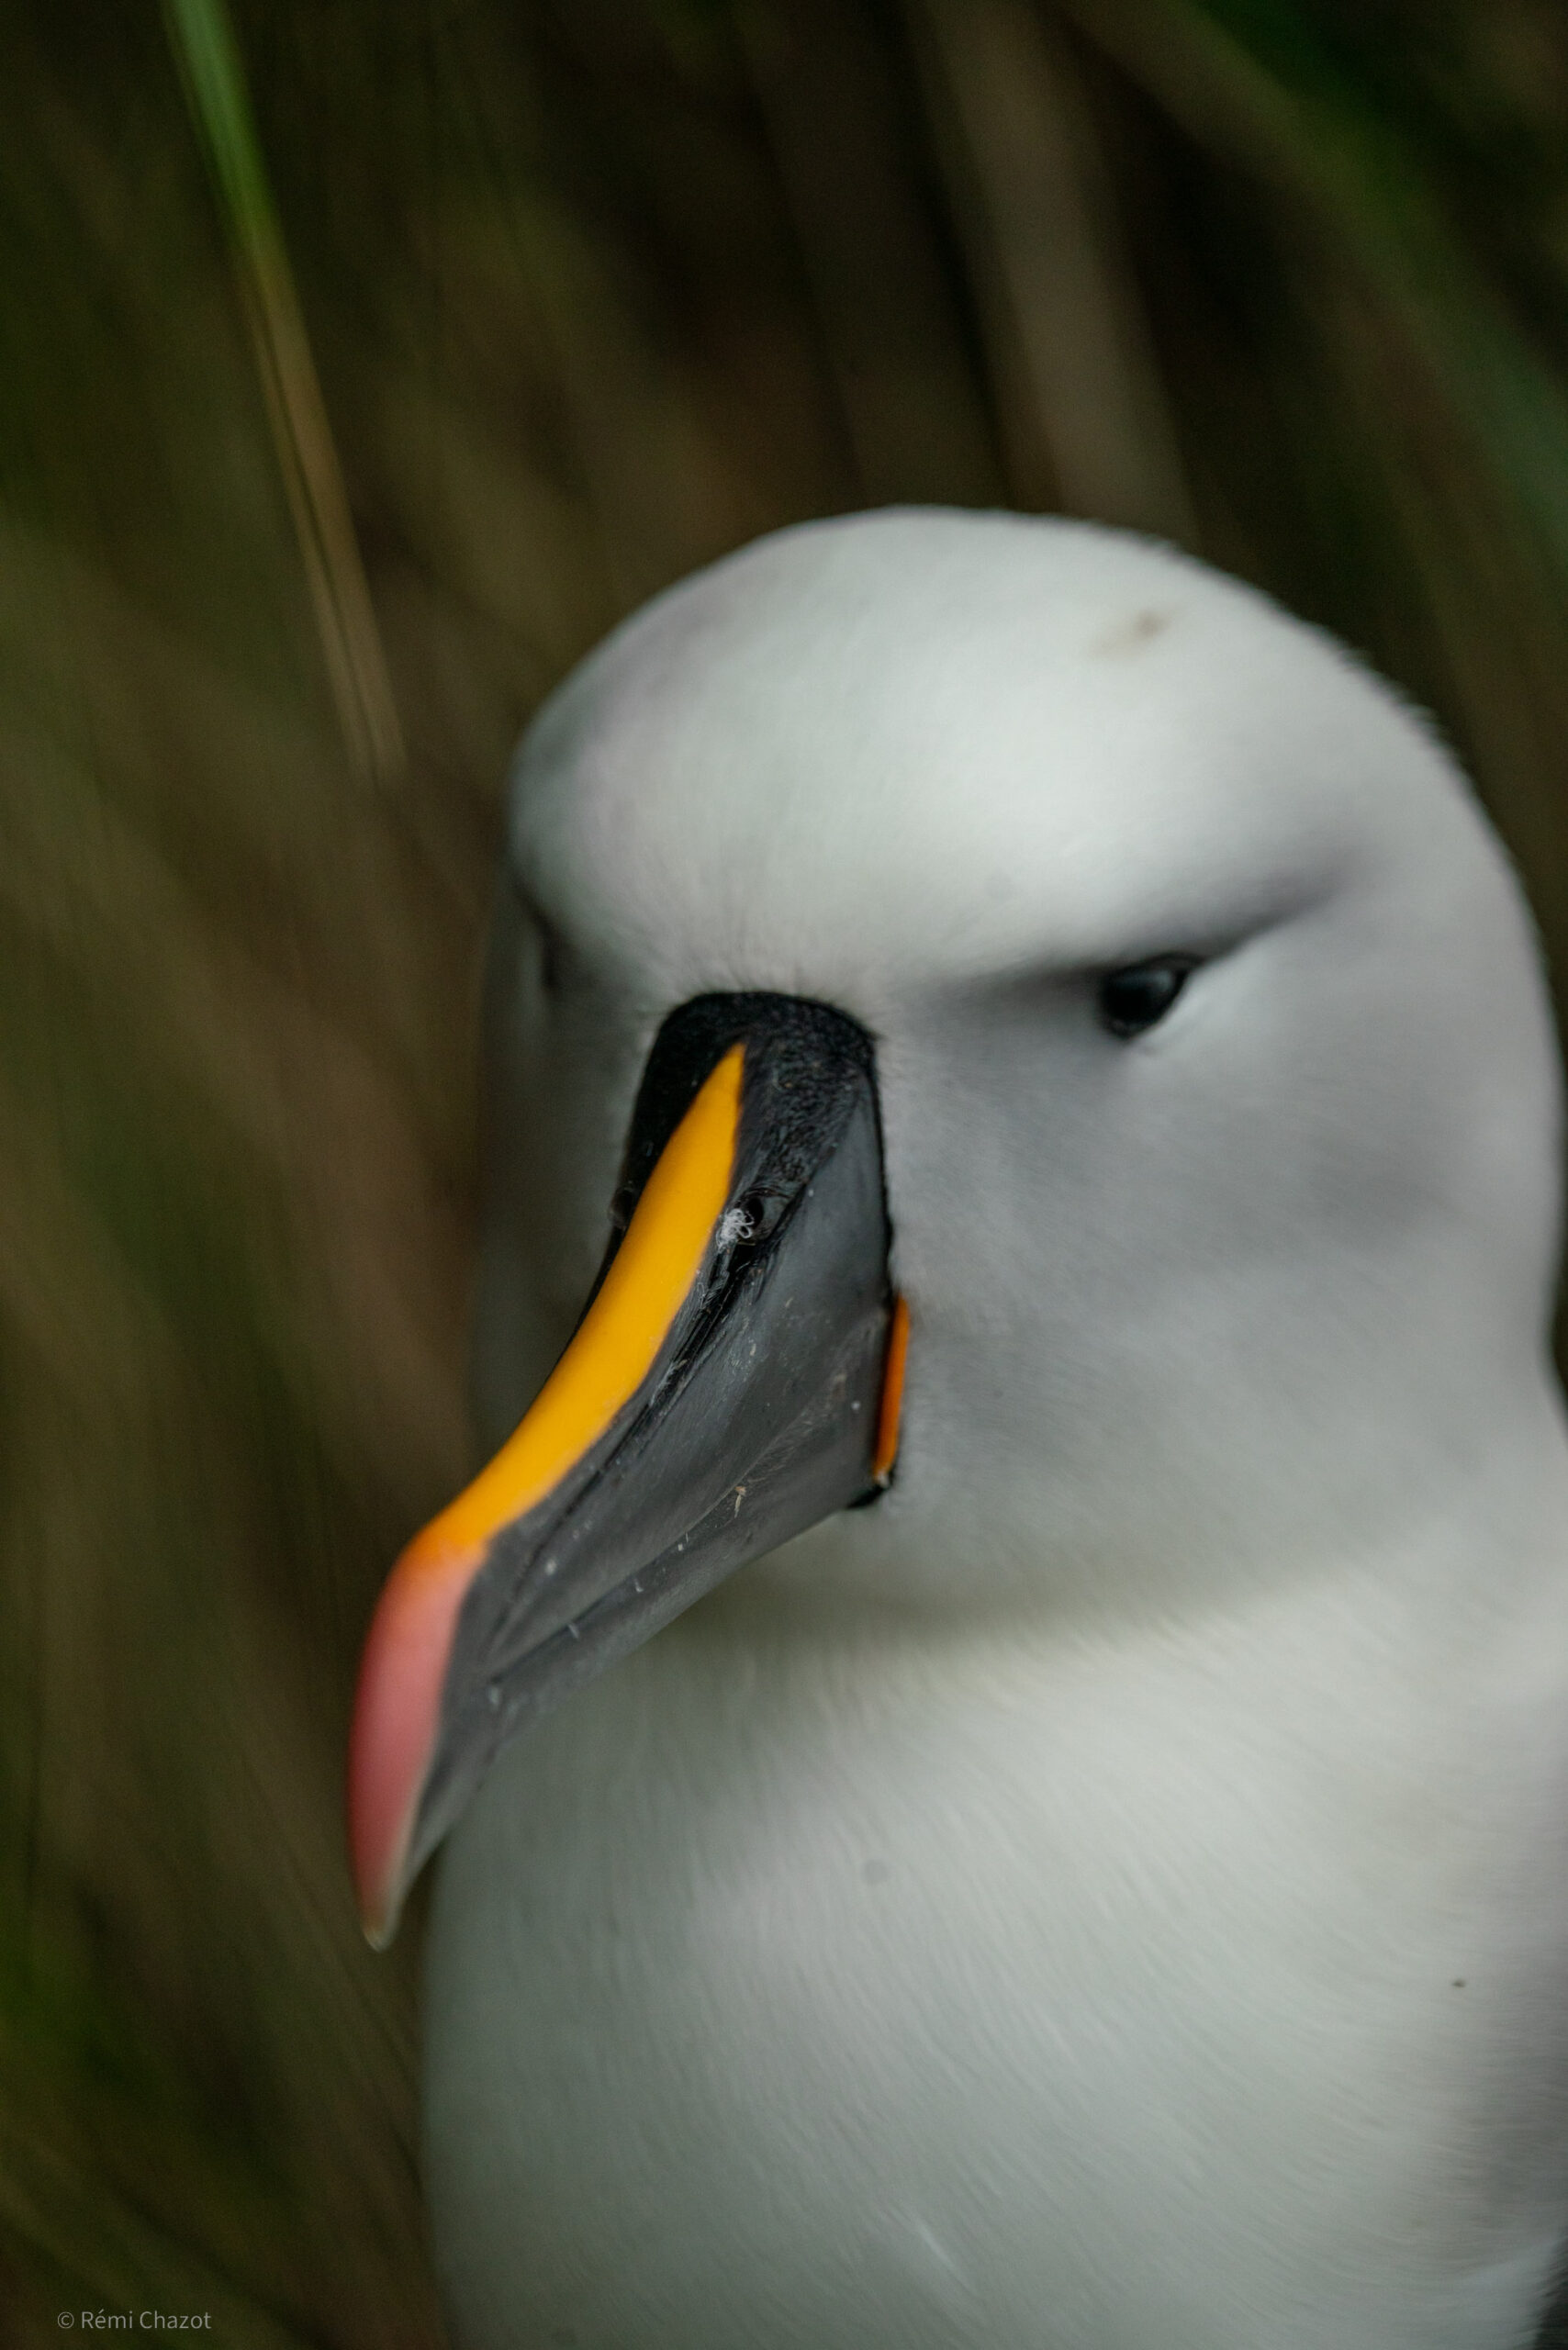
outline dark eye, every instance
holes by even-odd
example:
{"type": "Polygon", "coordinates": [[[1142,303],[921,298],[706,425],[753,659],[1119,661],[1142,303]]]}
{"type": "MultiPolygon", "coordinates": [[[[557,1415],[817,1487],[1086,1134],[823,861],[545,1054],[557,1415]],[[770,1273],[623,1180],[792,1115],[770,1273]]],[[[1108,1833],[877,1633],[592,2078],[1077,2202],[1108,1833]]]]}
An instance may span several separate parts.
{"type": "Polygon", "coordinates": [[[1198,962],[1194,957],[1170,955],[1108,974],[1100,982],[1098,1006],[1103,1024],[1114,1035],[1126,1038],[1140,1035],[1157,1024],[1171,1008],[1198,962]]]}

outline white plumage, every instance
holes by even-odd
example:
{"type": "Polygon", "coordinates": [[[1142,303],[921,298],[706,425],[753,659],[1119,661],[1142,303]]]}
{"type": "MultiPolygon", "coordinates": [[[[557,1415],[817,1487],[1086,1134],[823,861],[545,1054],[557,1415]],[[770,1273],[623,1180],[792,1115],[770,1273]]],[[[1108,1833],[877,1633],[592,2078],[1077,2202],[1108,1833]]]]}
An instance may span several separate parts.
{"type": "Polygon", "coordinates": [[[437,2253],[462,2350],[1513,2350],[1529,2343],[1568,2215],[1568,1453],[1544,1348],[1556,1223],[1556,1059],[1529,926],[1502,856],[1432,733],[1341,650],[1249,591],[1159,547],[1065,522],[908,511],[812,526],[767,540],[657,599],[568,680],[524,744],[492,993],[494,1194],[480,1316],[481,1389],[494,1435],[505,1434],[566,1337],[592,1275],[639,1070],[660,1019],[706,990],[770,990],[833,1003],[875,1036],[896,1277],[913,1315],[902,1448],[892,1491],[746,1569],[502,1755],[443,1860],[429,1957],[428,2151],[437,2253]],[[1202,958],[1167,1018],[1124,1041],[1094,1016],[1101,975],[1167,953],[1202,958]]]}

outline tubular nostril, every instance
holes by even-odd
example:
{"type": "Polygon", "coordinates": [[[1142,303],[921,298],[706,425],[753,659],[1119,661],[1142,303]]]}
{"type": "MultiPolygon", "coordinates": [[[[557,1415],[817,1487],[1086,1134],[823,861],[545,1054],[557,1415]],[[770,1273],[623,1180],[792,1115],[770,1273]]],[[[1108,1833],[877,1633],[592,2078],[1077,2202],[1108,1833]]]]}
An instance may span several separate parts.
{"type": "Polygon", "coordinates": [[[767,1237],[777,1219],[778,1202],[760,1191],[744,1194],[739,1202],[727,1209],[720,1223],[717,1237],[719,1246],[722,1248],[767,1237]]]}

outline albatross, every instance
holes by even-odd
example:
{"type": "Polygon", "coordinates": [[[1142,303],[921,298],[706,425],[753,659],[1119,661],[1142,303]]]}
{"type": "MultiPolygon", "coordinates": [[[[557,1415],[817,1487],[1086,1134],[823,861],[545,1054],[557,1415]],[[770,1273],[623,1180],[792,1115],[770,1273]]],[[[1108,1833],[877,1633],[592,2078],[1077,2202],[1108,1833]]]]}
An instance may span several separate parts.
{"type": "Polygon", "coordinates": [[[1433,727],[1331,639],[1181,554],[1087,524],[998,515],[897,510],[786,530],[667,591],[615,632],[548,701],[519,753],[489,987],[490,1194],[480,1286],[477,1389],[497,1457],[398,1563],[369,1633],[351,1753],[351,1840],[368,1931],[385,1941],[414,1874],[442,1843],[427,1953],[426,2161],[436,2259],[461,2350],[1526,2350],[1562,2262],[1568,2207],[1568,1447],[1546,1346],[1559,1217],[1557,1058],[1532,930],[1506,860],[1433,727]]]}

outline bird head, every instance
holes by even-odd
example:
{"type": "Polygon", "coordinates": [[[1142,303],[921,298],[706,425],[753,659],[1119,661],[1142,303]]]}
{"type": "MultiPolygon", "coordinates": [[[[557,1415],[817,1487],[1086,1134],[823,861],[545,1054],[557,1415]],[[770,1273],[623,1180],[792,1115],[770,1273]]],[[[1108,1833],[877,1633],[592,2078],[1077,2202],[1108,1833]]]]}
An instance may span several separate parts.
{"type": "Polygon", "coordinates": [[[490,975],[491,1166],[476,1367],[497,1459],[399,1562],[372,1627],[351,1764],[351,1820],[366,1919],[377,1936],[506,1738],[728,1577],[821,1607],[1176,1612],[1235,1584],[1302,1573],[1470,1473],[1504,1396],[1538,1390],[1556,1238],[1555,1058],[1530,927],[1505,858],[1434,730],[1343,649],[1249,590],[1171,551],[1080,523],[911,510],[806,526],[764,541],[662,596],[608,639],[548,702],[520,751],[490,975]]]}

